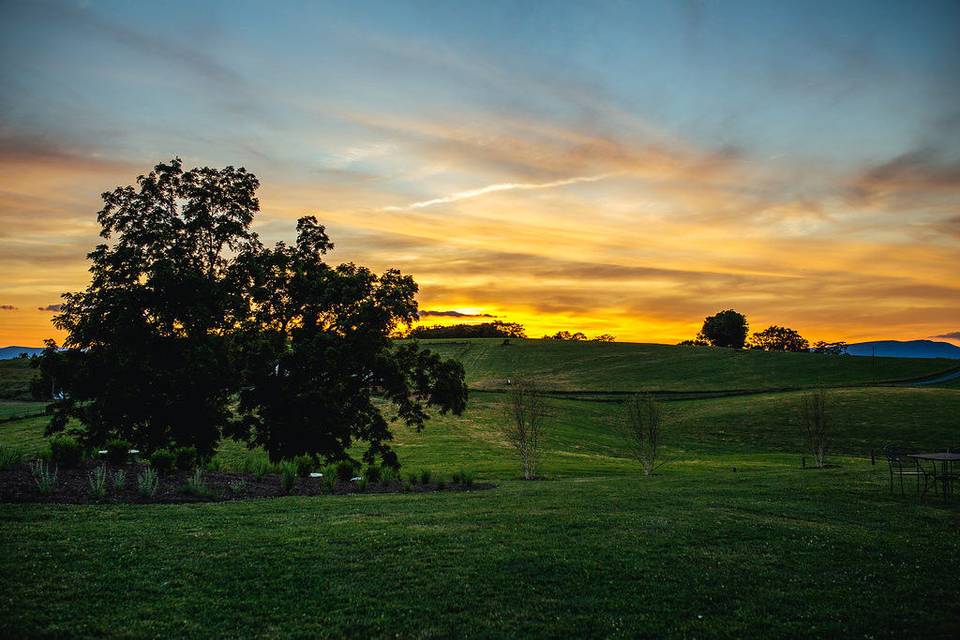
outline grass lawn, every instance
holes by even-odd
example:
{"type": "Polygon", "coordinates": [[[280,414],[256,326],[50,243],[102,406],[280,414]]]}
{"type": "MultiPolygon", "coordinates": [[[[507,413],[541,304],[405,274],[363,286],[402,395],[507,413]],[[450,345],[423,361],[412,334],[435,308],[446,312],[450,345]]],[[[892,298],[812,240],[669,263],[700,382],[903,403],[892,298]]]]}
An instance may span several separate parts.
{"type": "Polygon", "coordinates": [[[5,579],[0,632],[11,637],[46,635],[189,637],[455,636],[790,637],[948,637],[960,630],[955,563],[943,561],[960,555],[957,510],[887,495],[885,470],[852,459],[836,469],[800,471],[784,456],[712,456],[704,460],[674,465],[658,477],[591,475],[532,483],[504,480],[496,490],[464,494],[358,496],[311,499],[289,498],[241,503],[139,507],[0,506],[3,547],[0,563],[5,579]]]}
{"type": "MultiPolygon", "coordinates": [[[[831,391],[835,454],[828,469],[801,469],[797,391],[665,402],[663,452],[669,462],[655,477],[643,478],[635,462],[626,457],[618,429],[620,404],[552,398],[542,482],[517,481],[518,465],[496,427],[504,420],[500,393],[474,393],[464,417],[439,416],[421,433],[398,429],[395,444],[406,471],[424,468],[448,474],[463,465],[496,489],[465,493],[355,495],[187,505],[0,505],[0,569],[5,579],[0,604],[0,637],[178,637],[601,637],[958,637],[960,610],[956,559],[960,557],[960,504],[889,494],[886,464],[871,466],[864,453],[887,442],[938,450],[960,442],[960,389],[868,387],[831,391]]],[[[43,446],[44,417],[0,423],[0,444],[35,452],[43,446]]],[[[229,466],[254,453],[228,442],[218,455],[229,466]]]]}

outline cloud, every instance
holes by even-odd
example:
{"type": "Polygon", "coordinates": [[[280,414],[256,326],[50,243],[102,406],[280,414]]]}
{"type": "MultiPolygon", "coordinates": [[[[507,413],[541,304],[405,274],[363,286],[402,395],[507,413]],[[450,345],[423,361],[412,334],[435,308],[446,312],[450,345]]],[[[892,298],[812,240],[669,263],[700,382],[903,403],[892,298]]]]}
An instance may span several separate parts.
{"type": "Polygon", "coordinates": [[[419,312],[420,317],[444,317],[467,318],[496,318],[497,316],[485,313],[476,314],[464,313],[453,310],[444,311],[432,310],[425,310],[419,312]]]}
{"type": "MultiPolygon", "coordinates": [[[[23,3],[18,9],[20,14],[13,16],[25,23],[24,28],[35,31],[38,24],[48,29],[60,29],[68,32],[87,31],[99,39],[108,39],[132,51],[149,58],[160,59],[181,67],[206,83],[236,87],[245,84],[243,78],[235,71],[222,63],[211,54],[192,47],[187,43],[157,36],[159,29],[152,31],[136,29],[105,18],[95,11],[83,6],[73,6],[67,3],[23,3]]],[[[192,33],[193,41],[202,41],[202,33],[192,33]]]]}
{"type": "Polygon", "coordinates": [[[868,201],[882,197],[888,197],[918,192],[955,193],[960,191],[960,160],[946,160],[943,154],[933,149],[917,149],[899,155],[886,162],[867,168],[856,177],[851,186],[851,194],[854,199],[868,201]]]}
{"type": "Polygon", "coordinates": [[[4,304],[0,305],[0,310],[7,311],[13,311],[18,309],[16,306],[7,304],[4,304]]]}
{"type": "Polygon", "coordinates": [[[604,175],[575,177],[542,183],[506,183],[494,184],[475,189],[457,192],[450,195],[400,206],[392,206],[384,207],[383,211],[400,211],[424,208],[440,204],[444,204],[479,197],[490,193],[515,190],[531,190],[548,189],[581,183],[596,182],[610,177],[614,174],[602,174],[604,175]]]}
{"type": "Polygon", "coordinates": [[[954,332],[949,332],[941,334],[931,336],[931,338],[938,338],[945,339],[960,340],[960,331],[952,331],[954,332]]]}
{"type": "Polygon", "coordinates": [[[44,307],[38,307],[38,311],[60,312],[62,308],[62,304],[51,304],[44,307]]]}

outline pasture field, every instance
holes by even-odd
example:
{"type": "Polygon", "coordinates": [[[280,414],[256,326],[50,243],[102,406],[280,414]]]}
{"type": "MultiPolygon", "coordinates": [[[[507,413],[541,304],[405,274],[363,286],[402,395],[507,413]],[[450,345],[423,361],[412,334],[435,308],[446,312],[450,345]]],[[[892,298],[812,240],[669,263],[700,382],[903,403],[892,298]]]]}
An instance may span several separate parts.
{"type": "Polygon", "coordinates": [[[614,392],[657,391],[698,392],[702,391],[773,390],[818,386],[851,386],[920,378],[960,367],[957,360],[852,357],[801,353],[781,353],[653,344],[577,342],[545,340],[510,340],[492,339],[469,339],[420,340],[419,345],[465,363],[469,387],[476,389],[504,389],[508,378],[538,377],[548,388],[563,391],[605,391],[614,392]]]}
{"type": "MultiPolygon", "coordinates": [[[[890,495],[884,461],[871,465],[867,453],[889,442],[932,450],[960,444],[960,389],[862,386],[857,364],[830,394],[835,436],[829,469],[802,469],[798,391],[664,402],[663,468],[647,479],[625,452],[619,429],[621,407],[617,402],[551,398],[542,482],[517,481],[519,467],[497,428],[504,420],[502,393],[475,392],[463,417],[436,416],[422,433],[398,429],[396,446],[406,471],[427,468],[446,475],[463,466],[475,472],[478,481],[498,483],[493,490],[459,493],[354,495],[179,505],[0,505],[0,568],[5,578],[0,604],[0,635],[14,637],[454,637],[956,637],[960,632],[957,560],[960,556],[960,508],[939,498],[890,495]]],[[[0,423],[0,446],[39,451],[45,417],[0,423]]],[[[567,384],[570,388],[620,392],[589,363],[590,357],[575,357],[567,384]]],[[[524,371],[563,370],[546,357],[616,346],[550,343],[524,371]]],[[[480,387],[517,369],[464,358],[471,384],[480,387]]],[[[920,361],[884,370],[887,376],[925,375],[940,364],[920,361]]],[[[226,442],[218,455],[229,466],[257,453],[226,442]]],[[[686,377],[661,371],[648,388],[672,388],[686,377]]],[[[623,368],[640,378],[650,365],[630,365],[622,355],[623,368]]],[[[807,374],[783,373],[797,387],[810,383],[807,374]]],[[[745,370],[737,385],[755,379],[745,370]]]]}
{"type": "Polygon", "coordinates": [[[0,400],[30,400],[30,381],[36,373],[31,367],[28,359],[0,360],[0,400]]]}

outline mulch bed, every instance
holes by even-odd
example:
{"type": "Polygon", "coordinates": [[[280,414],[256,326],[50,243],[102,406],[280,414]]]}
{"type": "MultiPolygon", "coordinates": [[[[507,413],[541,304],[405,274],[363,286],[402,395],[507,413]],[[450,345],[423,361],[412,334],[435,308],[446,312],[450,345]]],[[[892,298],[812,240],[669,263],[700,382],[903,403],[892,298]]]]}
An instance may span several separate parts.
{"type": "Polygon", "coordinates": [[[258,479],[253,473],[204,471],[202,476],[210,495],[191,495],[181,490],[193,472],[175,471],[160,475],[158,489],[152,497],[142,497],[137,490],[137,476],[147,465],[129,464],[123,467],[126,471],[126,481],[124,487],[114,488],[112,473],[121,467],[107,465],[108,473],[105,497],[95,498],[91,497],[90,473],[103,463],[89,461],[79,468],[58,468],[56,489],[49,495],[40,494],[28,463],[0,471],[0,503],[62,503],[66,504],[169,503],[219,502],[260,498],[296,496],[341,495],[357,493],[423,493],[439,491],[464,491],[489,489],[496,486],[490,483],[456,484],[447,483],[442,489],[436,484],[406,486],[398,481],[388,483],[368,483],[362,492],[355,482],[338,482],[332,492],[325,489],[323,478],[297,478],[293,488],[289,493],[282,489],[279,474],[267,474],[258,479]],[[241,481],[245,484],[241,488],[235,484],[241,481]]]}

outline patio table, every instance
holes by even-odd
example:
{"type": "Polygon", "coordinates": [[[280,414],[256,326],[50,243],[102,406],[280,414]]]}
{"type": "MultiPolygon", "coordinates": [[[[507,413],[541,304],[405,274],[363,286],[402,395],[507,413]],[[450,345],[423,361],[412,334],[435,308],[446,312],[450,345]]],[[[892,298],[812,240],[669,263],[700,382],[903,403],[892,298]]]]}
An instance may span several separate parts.
{"type": "MultiPolygon", "coordinates": [[[[919,453],[917,454],[908,454],[909,457],[919,461],[929,461],[933,463],[934,479],[936,481],[942,482],[944,498],[946,500],[948,496],[948,491],[949,483],[953,476],[948,470],[948,466],[960,462],[960,453],[919,453]],[[937,473],[937,465],[938,461],[941,465],[940,473],[937,473]]],[[[923,492],[926,493],[926,485],[923,492]]]]}

